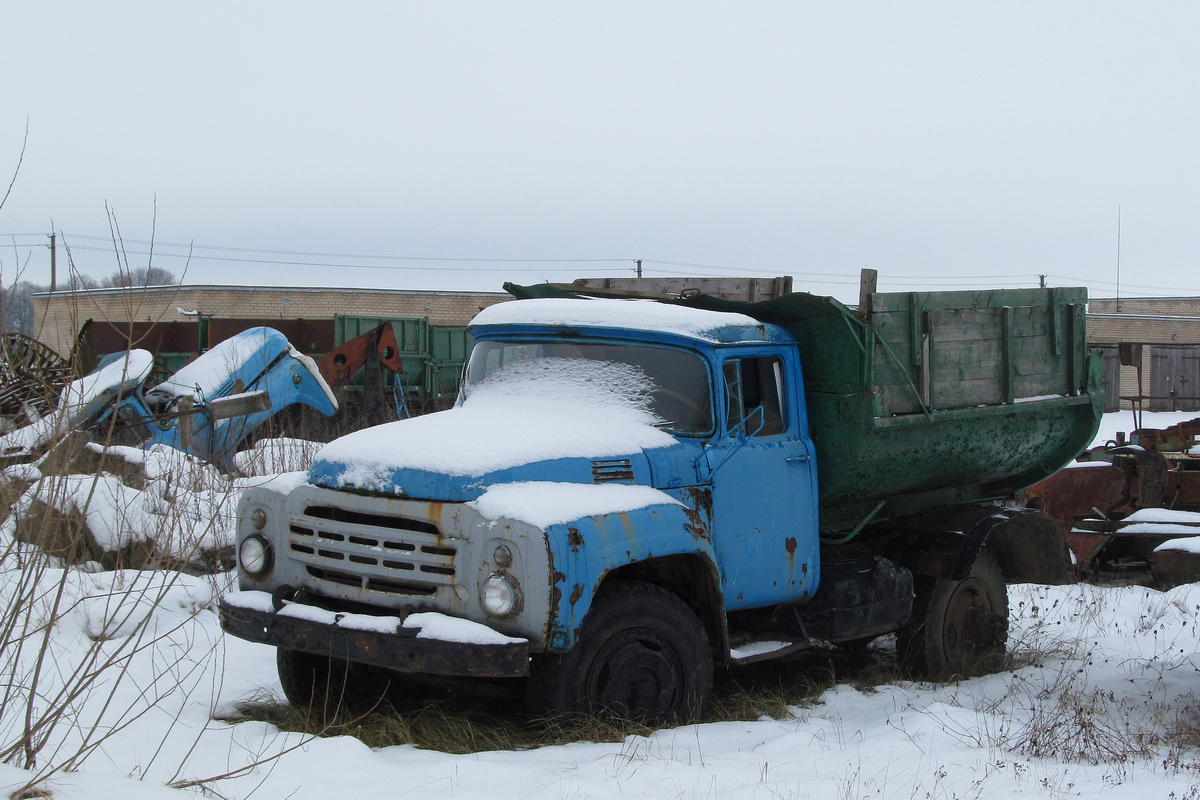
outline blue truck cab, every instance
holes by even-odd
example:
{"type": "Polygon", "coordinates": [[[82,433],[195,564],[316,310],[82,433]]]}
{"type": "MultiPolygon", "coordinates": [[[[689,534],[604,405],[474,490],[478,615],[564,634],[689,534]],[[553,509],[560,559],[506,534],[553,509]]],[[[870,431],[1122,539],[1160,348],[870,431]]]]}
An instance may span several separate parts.
{"type": "Polygon", "coordinates": [[[787,654],[814,640],[857,643],[897,630],[921,651],[915,662],[943,672],[927,649],[972,654],[996,649],[1005,586],[993,563],[977,557],[988,532],[1014,514],[991,506],[918,549],[902,525],[855,538],[869,520],[822,543],[817,453],[809,418],[801,350],[792,331],[746,314],[645,301],[551,297],[503,303],[480,312],[470,328],[475,340],[457,405],[450,410],[358,431],[324,446],[307,474],[284,475],[244,492],[238,512],[239,590],[221,598],[222,625],[236,636],[277,646],[280,679],[290,702],[304,704],[338,691],[351,700],[391,680],[519,678],[534,704],[550,709],[604,708],[645,719],[678,720],[702,717],[716,668],[787,654]],[[938,632],[928,637],[913,627],[938,614],[938,632]],[[972,639],[967,645],[945,644],[949,628],[972,639]]]}

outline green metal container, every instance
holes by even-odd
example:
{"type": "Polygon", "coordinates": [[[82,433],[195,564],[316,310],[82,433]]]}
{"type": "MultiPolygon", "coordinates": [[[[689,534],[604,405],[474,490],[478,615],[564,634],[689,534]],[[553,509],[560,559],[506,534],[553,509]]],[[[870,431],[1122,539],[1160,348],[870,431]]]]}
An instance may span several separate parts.
{"type": "MultiPolygon", "coordinates": [[[[462,369],[474,340],[464,327],[436,327],[429,324],[428,318],[393,318],[369,316],[337,315],[335,319],[335,344],[340,345],[371,330],[382,322],[390,322],[395,334],[404,372],[397,376],[387,370],[383,384],[390,389],[398,378],[401,391],[406,395],[415,391],[420,398],[445,403],[457,396],[462,369]]],[[[350,380],[350,390],[361,390],[362,380],[361,372],[350,380]]]]}

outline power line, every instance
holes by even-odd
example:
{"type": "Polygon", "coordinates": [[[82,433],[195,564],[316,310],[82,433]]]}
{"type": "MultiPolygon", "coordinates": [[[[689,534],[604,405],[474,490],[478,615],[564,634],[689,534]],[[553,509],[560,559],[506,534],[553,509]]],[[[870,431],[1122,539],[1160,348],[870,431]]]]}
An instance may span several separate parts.
{"type": "MultiPolygon", "coordinates": [[[[223,256],[214,256],[162,253],[155,250],[154,256],[165,258],[265,265],[386,270],[420,270],[429,268],[417,266],[376,264],[366,264],[239,258],[223,256]]],[[[482,259],[397,257],[407,261],[420,261],[444,263],[534,263],[541,264],[564,263],[633,263],[632,259],[482,259]]],[[[109,248],[82,246],[71,247],[71,251],[111,252],[109,248]]],[[[495,271],[490,267],[473,268],[465,267],[453,267],[451,271],[495,271]]],[[[151,251],[122,250],[125,255],[151,256],[151,251]]],[[[546,266],[526,269],[510,268],[514,271],[529,272],[547,271],[546,266]]],[[[563,271],[571,268],[562,266],[563,271]]]]}
{"type": "MultiPolygon", "coordinates": [[[[161,248],[176,248],[192,250],[209,250],[214,251],[324,258],[375,260],[408,260],[413,261],[523,263],[593,263],[634,262],[633,258],[514,258],[418,256],[334,253],[191,244],[121,238],[120,244],[152,245],[156,252],[161,248]]],[[[112,242],[112,237],[76,234],[64,235],[64,241],[70,239],[112,242]]],[[[107,250],[112,248],[90,248],[75,245],[73,249],[88,250],[107,250]]],[[[23,234],[0,234],[4,236],[27,235],[23,234]]],[[[294,262],[269,262],[274,263],[289,264],[294,262]]]]}
{"type": "MultiPolygon", "coordinates": [[[[275,266],[415,271],[432,268],[414,265],[350,263],[346,261],[301,261],[294,258],[366,261],[421,262],[425,264],[535,264],[539,265],[602,264],[635,264],[637,260],[630,258],[516,258],[423,256],[338,253],[175,243],[140,239],[120,239],[119,244],[153,246],[153,254],[165,259],[180,259],[275,266]],[[246,258],[200,254],[195,251],[287,256],[293,259],[246,258]],[[170,248],[185,249],[188,253],[171,253],[170,248]]],[[[905,275],[888,282],[931,287],[962,287],[977,286],[996,281],[1017,281],[1037,286],[1040,274],[1032,273],[958,276],[932,275],[905,275]]],[[[642,259],[643,263],[655,265],[655,272],[667,275],[702,277],[722,277],[730,273],[763,274],[762,268],[658,259],[642,259]],[[691,272],[682,272],[671,267],[685,267],[691,272]],[[710,274],[695,274],[698,269],[710,274]]],[[[795,279],[822,284],[851,286],[858,284],[858,276],[853,274],[787,270],[795,279]]],[[[107,247],[75,245],[72,250],[112,253],[112,236],[72,234],[67,239],[110,243],[107,247]]],[[[1187,293],[1197,290],[1125,283],[1124,289],[1142,292],[1187,293]]],[[[1050,278],[1070,284],[1112,286],[1112,281],[1046,274],[1050,278]]],[[[31,237],[41,240],[21,247],[49,247],[48,233],[0,233],[3,238],[31,237]]],[[[570,267],[555,268],[543,266],[522,269],[509,266],[510,271],[528,273],[569,271],[570,267]]],[[[440,267],[447,272],[493,272],[491,267],[440,267]]],[[[125,250],[126,255],[152,256],[150,250],[125,250]]],[[[618,268],[606,268],[602,271],[626,271],[618,268]]]]}

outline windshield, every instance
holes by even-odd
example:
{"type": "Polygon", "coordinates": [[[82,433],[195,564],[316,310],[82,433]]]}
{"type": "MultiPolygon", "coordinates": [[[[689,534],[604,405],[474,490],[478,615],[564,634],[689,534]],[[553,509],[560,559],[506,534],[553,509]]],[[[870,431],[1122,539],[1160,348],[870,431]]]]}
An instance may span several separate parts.
{"type": "Polygon", "coordinates": [[[517,372],[532,374],[528,369],[540,362],[556,370],[563,361],[594,362],[596,366],[615,365],[620,368],[596,372],[620,381],[623,385],[603,387],[606,392],[626,392],[643,402],[664,428],[687,434],[707,434],[713,429],[708,373],[703,360],[695,354],[675,349],[615,343],[605,344],[552,341],[488,341],[476,342],[470,357],[463,385],[464,399],[486,381],[499,379],[518,365],[517,372]]]}

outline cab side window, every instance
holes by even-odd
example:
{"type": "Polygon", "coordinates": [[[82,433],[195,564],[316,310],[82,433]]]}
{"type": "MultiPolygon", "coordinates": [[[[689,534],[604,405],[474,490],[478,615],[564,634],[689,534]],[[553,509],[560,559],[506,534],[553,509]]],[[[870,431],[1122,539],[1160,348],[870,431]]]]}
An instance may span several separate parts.
{"type": "Polygon", "coordinates": [[[727,430],[741,429],[746,436],[765,436],[782,434],[786,428],[785,415],[786,409],[783,392],[784,385],[782,360],[777,357],[766,356],[728,359],[723,366],[728,413],[727,430]]]}

